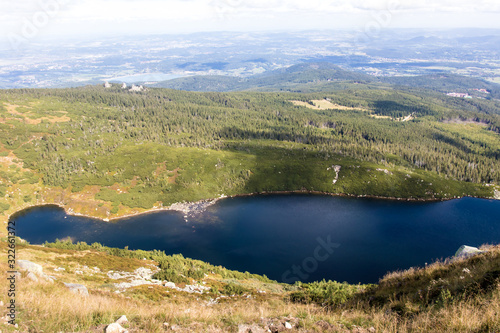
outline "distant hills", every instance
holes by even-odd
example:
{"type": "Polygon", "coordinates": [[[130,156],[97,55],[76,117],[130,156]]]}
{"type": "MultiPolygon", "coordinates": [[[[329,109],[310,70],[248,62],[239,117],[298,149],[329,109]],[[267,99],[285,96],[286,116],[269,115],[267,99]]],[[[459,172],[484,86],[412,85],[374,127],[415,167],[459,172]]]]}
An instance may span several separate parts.
{"type": "Polygon", "coordinates": [[[452,74],[431,74],[433,75],[413,76],[389,77],[384,77],[381,81],[394,85],[415,87],[429,89],[445,93],[450,92],[463,92],[474,93],[474,89],[485,89],[490,93],[486,95],[482,95],[483,97],[500,98],[500,85],[495,83],[489,82],[481,79],[452,74]]]}
{"type": "Polygon", "coordinates": [[[347,70],[328,62],[313,62],[300,64],[244,78],[232,76],[210,75],[184,77],[160,82],[151,86],[178,90],[206,92],[210,91],[221,92],[254,90],[255,91],[279,91],[312,92],[336,90],[343,87],[348,88],[351,84],[386,85],[427,89],[443,93],[453,92],[468,93],[477,97],[500,99],[500,85],[480,79],[447,73],[418,76],[405,76],[377,77],[354,71],[347,70]],[[474,89],[486,89],[489,94],[479,92],[474,89]]]}
{"type": "Polygon", "coordinates": [[[228,76],[219,76],[213,75],[184,77],[157,83],[153,87],[158,87],[190,91],[216,91],[220,92],[250,90],[262,90],[277,91],[290,89],[302,85],[320,84],[340,82],[361,82],[365,83],[376,81],[374,77],[366,74],[342,69],[338,66],[325,62],[319,62],[317,63],[308,63],[300,64],[252,76],[248,78],[244,78],[228,76]]]}

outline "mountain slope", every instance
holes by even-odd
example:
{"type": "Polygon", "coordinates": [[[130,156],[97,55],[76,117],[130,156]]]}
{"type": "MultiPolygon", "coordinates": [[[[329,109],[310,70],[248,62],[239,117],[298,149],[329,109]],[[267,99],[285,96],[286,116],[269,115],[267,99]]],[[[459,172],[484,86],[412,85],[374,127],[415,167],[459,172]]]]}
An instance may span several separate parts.
{"type": "Polygon", "coordinates": [[[371,82],[376,80],[371,76],[361,73],[345,70],[330,63],[322,62],[320,63],[308,63],[296,65],[290,67],[252,76],[248,78],[242,78],[226,76],[195,76],[175,79],[161,82],[152,86],[158,87],[191,91],[217,91],[221,92],[228,91],[257,90],[263,90],[280,91],[291,87],[308,84],[331,83],[350,81],[371,82]]]}
{"type": "Polygon", "coordinates": [[[313,63],[305,63],[260,74],[245,78],[231,76],[213,75],[183,77],[157,83],[152,86],[179,90],[208,92],[213,91],[219,92],[240,91],[281,91],[304,92],[325,92],[335,90],[353,89],[360,85],[373,89],[386,88],[390,85],[397,89],[406,89],[405,87],[424,89],[445,94],[451,92],[466,93],[476,98],[485,99],[500,99],[500,85],[480,79],[447,73],[418,76],[390,77],[376,77],[362,73],[346,70],[327,62],[317,62],[313,63]],[[488,92],[480,92],[480,88],[488,92]]]}
{"type": "Polygon", "coordinates": [[[417,87],[433,90],[445,93],[453,92],[468,93],[477,97],[490,98],[500,98],[500,85],[480,79],[458,75],[441,73],[443,74],[438,74],[409,77],[387,77],[381,78],[381,81],[395,85],[400,85],[404,86],[417,87]],[[484,89],[488,91],[488,94],[479,92],[473,89],[484,89]]]}

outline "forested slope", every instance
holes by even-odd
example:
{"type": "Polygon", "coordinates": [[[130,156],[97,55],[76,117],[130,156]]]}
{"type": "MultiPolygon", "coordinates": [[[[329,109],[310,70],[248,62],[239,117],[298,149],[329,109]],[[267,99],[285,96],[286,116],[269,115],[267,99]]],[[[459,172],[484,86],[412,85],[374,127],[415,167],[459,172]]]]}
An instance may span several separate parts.
{"type": "Polygon", "coordinates": [[[67,89],[35,90],[5,90],[0,92],[1,205],[6,214],[27,204],[56,203],[84,214],[108,218],[181,201],[192,201],[228,195],[269,191],[291,191],[300,190],[388,197],[437,199],[468,195],[492,197],[495,187],[482,184],[500,182],[500,118],[494,101],[464,101],[411,90],[406,91],[383,87],[376,90],[360,83],[357,88],[314,94],[240,92],[228,93],[205,93],[149,88],[141,92],[130,92],[117,86],[107,89],[100,86],[67,89]],[[334,165],[341,166],[337,176],[334,165]]]}

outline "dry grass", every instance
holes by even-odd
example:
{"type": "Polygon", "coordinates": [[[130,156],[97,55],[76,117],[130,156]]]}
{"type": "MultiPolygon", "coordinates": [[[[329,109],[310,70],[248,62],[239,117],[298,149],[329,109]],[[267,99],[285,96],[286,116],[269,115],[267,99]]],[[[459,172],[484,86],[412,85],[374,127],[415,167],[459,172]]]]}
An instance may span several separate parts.
{"type": "MultiPolygon", "coordinates": [[[[42,122],[42,120],[46,120],[52,123],[61,122],[67,122],[71,120],[67,115],[67,111],[55,111],[63,114],[60,116],[46,116],[34,118],[32,113],[28,112],[22,113],[17,110],[20,106],[6,103],[4,103],[8,113],[12,115],[21,117],[25,123],[34,125],[38,124],[42,122]]],[[[7,119],[13,119],[12,117],[7,119]]],[[[29,108],[31,107],[26,107],[29,108]]]]}
{"type": "Polygon", "coordinates": [[[366,109],[350,107],[345,106],[337,104],[335,104],[325,99],[321,100],[311,100],[311,102],[315,105],[312,105],[309,103],[301,101],[293,100],[289,101],[291,102],[295,105],[299,106],[303,106],[311,109],[320,110],[327,110],[331,109],[342,110],[348,110],[367,111],[366,109]]]}
{"type": "MultiPolygon", "coordinates": [[[[274,320],[296,322],[294,331],[309,332],[367,332],[367,328],[373,327],[379,332],[498,332],[500,328],[500,288],[499,281],[465,297],[452,297],[442,302],[418,303],[417,291],[435,284],[431,281],[447,281],[446,286],[451,289],[458,288],[464,268],[470,269],[472,278],[466,281],[475,281],[480,285],[484,276],[500,269],[500,247],[487,247],[487,253],[468,259],[435,263],[423,269],[415,269],[388,274],[373,293],[364,294],[350,303],[329,309],[315,304],[298,304],[289,302],[285,292],[252,293],[252,297],[238,296],[221,299],[217,304],[208,304],[212,294],[201,295],[175,291],[161,286],[132,288],[121,294],[114,293],[114,288],[105,279],[105,270],[132,270],[139,266],[147,267],[155,262],[112,256],[92,251],[65,250],[19,245],[20,257],[40,263],[51,276],[55,266],[63,265],[69,269],[58,274],[56,283],[35,282],[23,277],[18,283],[19,328],[21,332],[101,332],[106,325],[114,321],[122,315],[126,315],[130,322],[127,326],[130,332],[165,332],[164,323],[177,326],[177,332],[237,332],[239,324],[253,324],[261,326],[274,320]],[[64,287],[62,282],[84,283],[89,288],[90,296],[84,297],[73,294],[64,287]],[[73,272],[83,265],[100,267],[103,273],[92,280],[73,272]],[[383,296],[387,299],[378,305],[376,300],[383,296]]],[[[8,284],[3,278],[0,284],[4,291],[8,284]]],[[[6,261],[2,260],[0,269],[7,270],[6,261]]],[[[0,242],[0,247],[5,254],[5,242],[0,242]]],[[[0,297],[4,304],[7,300],[4,292],[0,297]]],[[[12,328],[1,328],[4,333],[12,328]]]]}
{"type": "Polygon", "coordinates": [[[387,119],[404,122],[412,120],[416,118],[412,115],[409,115],[405,117],[397,118],[395,118],[388,116],[374,114],[370,114],[369,116],[376,119],[387,119]]]}
{"type": "Polygon", "coordinates": [[[405,117],[395,118],[388,116],[379,115],[371,113],[370,110],[364,108],[350,107],[332,103],[328,100],[325,99],[321,100],[311,100],[310,103],[301,101],[293,100],[289,101],[295,105],[317,110],[338,110],[357,111],[361,111],[368,112],[370,117],[377,119],[387,119],[404,122],[409,121],[415,119],[414,115],[409,115],[405,117]]]}

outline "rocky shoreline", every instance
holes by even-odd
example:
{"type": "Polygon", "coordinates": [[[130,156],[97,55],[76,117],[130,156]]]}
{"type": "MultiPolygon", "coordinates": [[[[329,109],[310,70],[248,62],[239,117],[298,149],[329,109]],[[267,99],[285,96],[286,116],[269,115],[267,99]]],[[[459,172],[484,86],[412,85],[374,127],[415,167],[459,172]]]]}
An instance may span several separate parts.
{"type": "MultiPolygon", "coordinates": [[[[74,216],[79,216],[96,219],[107,222],[111,221],[115,221],[126,218],[163,211],[177,211],[183,213],[184,220],[187,222],[189,218],[201,213],[222,199],[253,196],[266,195],[274,195],[278,194],[282,195],[301,194],[322,195],[343,197],[356,198],[364,198],[384,200],[389,200],[415,202],[434,202],[445,201],[463,198],[459,196],[455,196],[447,198],[415,198],[411,197],[407,198],[390,197],[371,195],[360,195],[341,193],[333,193],[320,191],[302,190],[295,190],[293,191],[266,191],[238,194],[230,196],[222,195],[217,198],[200,200],[195,202],[182,202],[174,203],[169,206],[149,209],[144,211],[135,213],[122,215],[110,218],[103,218],[76,212],[70,207],[69,208],[59,203],[50,203],[36,204],[22,208],[11,214],[6,217],[7,220],[19,213],[32,208],[47,206],[57,206],[65,210],[66,214],[74,216]]],[[[485,199],[493,199],[500,200],[500,191],[495,191],[494,197],[488,198],[473,196],[467,196],[470,197],[485,199]]]]}

